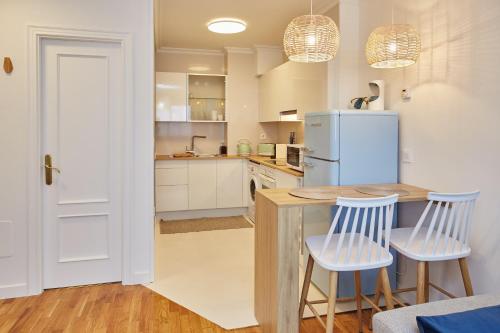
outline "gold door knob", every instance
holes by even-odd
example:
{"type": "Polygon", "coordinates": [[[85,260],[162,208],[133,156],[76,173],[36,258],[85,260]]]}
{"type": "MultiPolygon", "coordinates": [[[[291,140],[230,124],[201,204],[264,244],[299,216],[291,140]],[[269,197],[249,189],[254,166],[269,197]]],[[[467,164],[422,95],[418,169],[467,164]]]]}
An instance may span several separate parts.
{"type": "Polygon", "coordinates": [[[44,158],[44,163],[43,167],[45,168],[45,179],[46,185],[50,185],[53,183],[52,176],[52,170],[54,170],[58,173],[60,174],[61,172],[59,168],[52,166],[52,159],[50,155],[48,154],[46,154],[44,158]]]}

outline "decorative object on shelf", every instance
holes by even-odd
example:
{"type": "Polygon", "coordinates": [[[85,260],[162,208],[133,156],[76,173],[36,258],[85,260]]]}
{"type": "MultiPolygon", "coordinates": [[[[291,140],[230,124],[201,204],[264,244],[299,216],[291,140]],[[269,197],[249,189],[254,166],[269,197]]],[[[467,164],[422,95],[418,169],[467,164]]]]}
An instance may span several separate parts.
{"type": "Polygon", "coordinates": [[[421,46],[420,37],[417,31],[409,24],[394,24],[394,6],[392,6],[392,14],[391,25],[383,26],[377,28],[373,30],[368,39],[366,46],[366,56],[368,64],[372,67],[377,68],[397,68],[406,67],[416,63],[420,54],[421,46]]]}
{"type": "Polygon", "coordinates": [[[369,82],[369,85],[372,95],[369,99],[368,103],[368,109],[374,111],[386,110],[385,109],[384,101],[385,93],[385,84],[383,80],[376,80],[369,82]]]}
{"type": "Polygon", "coordinates": [[[240,156],[249,156],[251,152],[251,150],[250,141],[247,139],[240,139],[238,142],[237,149],[239,157],[240,156]]]}
{"type": "Polygon", "coordinates": [[[12,73],[13,69],[13,65],[11,60],[10,57],[4,57],[3,68],[5,72],[5,73],[9,74],[12,73]]]}
{"type": "Polygon", "coordinates": [[[309,63],[329,61],[335,57],[339,43],[339,31],[334,21],[329,17],[322,15],[313,15],[312,10],[312,0],[310,2],[310,14],[297,17],[290,22],[285,31],[283,41],[285,52],[289,60],[297,62],[302,62],[309,63]]]}

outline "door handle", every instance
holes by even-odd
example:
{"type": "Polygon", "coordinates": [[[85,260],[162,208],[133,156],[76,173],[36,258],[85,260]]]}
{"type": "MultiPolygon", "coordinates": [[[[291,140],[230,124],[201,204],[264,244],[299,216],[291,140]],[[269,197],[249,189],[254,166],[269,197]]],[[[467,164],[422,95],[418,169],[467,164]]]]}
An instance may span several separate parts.
{"type": "Polygon", "coordinates": [[[315,166],[311,163],[307,162],[302,162],[302,165],[305,167],[311,168],[315,166]]]}
{"type": "Polygon", "coordinates": [[[50,185],[53,183],[52,170],[54,170],[58,173],[60,174],[61,172],[59,168],[52,166],[52,159],[51,155],[47,154],[46,154],[44,158],[44,163],[43,167],[45,168],[45,179],[46,185],[50,185]]]}

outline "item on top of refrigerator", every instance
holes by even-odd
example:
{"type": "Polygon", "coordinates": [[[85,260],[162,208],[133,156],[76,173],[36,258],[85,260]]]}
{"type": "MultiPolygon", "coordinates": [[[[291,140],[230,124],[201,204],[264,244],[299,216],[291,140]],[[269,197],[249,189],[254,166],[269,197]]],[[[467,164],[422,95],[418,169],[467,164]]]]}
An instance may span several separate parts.
{"type": "Polygon", "coordinates": [[[368,109],[372,111],[380,111],[384,110],[385,107],[384,102],[385,88],[385,84],[383,80],[375,80],[368,83],[371,91],[373,95],[370,99],[371,99],[368,104],[368,109]]]}
{"type": "Polygon", "coordinates": [[[295,132],[293,131],[289,133],[289,144],[294,144],[296,143],[296,139],[295,132]]]}
{"type": "Polygon", "coordinates": [[[227,155],[227,146],[223,143],[222,142],[219,148],[219,154],[222,155],[227,155]]]}

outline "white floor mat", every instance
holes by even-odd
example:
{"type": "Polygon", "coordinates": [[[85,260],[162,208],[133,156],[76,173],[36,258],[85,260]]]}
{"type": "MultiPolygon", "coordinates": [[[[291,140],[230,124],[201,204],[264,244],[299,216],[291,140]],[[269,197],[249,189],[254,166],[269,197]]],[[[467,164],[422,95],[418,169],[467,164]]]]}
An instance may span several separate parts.
{"type": "MultiPolygon", "coordinates": [[[[156,272],[155,282],[146,286],[171,300],[226,329],[232,329],[258,325],[254,315],[254,229],[234,229],[176,234],[162,234],[156,233],[155,245],[156,249],[156,272]]],[[[312,285],[309,294],[309,300],[323,299],[325,297],[312,285]]],[[[320,314],[326,313],[326,304],[318,307],[320,314]]],[[[313,316],[306,307],[305,317],[313,316]]],[[[301,283],[304,275],[301,271],[301,283]]]]}

